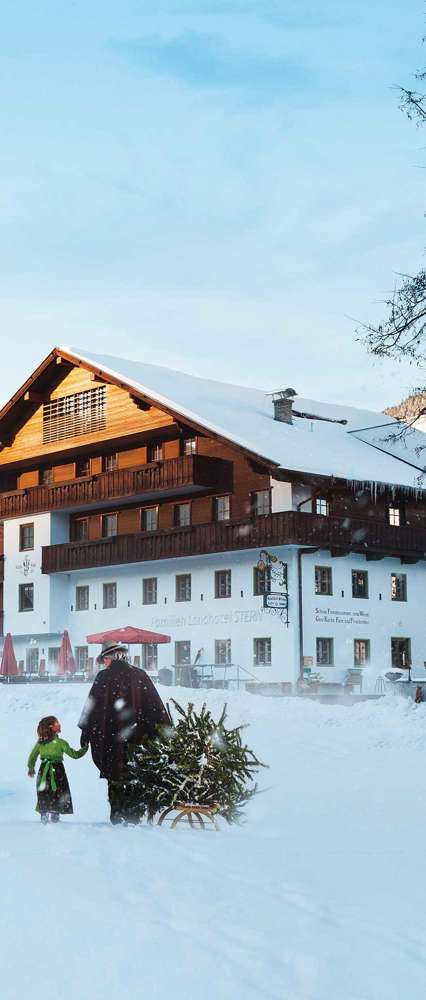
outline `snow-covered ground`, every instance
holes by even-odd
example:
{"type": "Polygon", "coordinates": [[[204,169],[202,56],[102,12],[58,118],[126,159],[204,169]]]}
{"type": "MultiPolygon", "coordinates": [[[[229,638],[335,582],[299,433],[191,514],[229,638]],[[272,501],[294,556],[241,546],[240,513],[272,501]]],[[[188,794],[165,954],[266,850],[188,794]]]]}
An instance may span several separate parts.
{"type": "MultiPolygon", "coordinates": [[[[351,708],[231,693],[228,698],[230,722],[250,722],[247,740],[271,769],[260,774],[265,791],[248,805],[245,826],[228,828],[222,821],[220,834],[158,828],[114,828],[109,825],[105,788],[89,758],[66,762],[76,812],[57,827],[43,828],[34,812],[34,784],[26,776],[26,756],[33,743],[37,719],[52,712],[61,718],[64,738],[78,746],[76,722],[87,688],[81,685],[0,687],[1,780],[0,785],[0,884],[1,888],[0,987],[1,1000],[128,1000],[201,998],[205,1000],[395,1000],[424,998],[426,956],[426,788],[426,709],[394,696],[351,708]]],[[[219,710],[223,702],[222,692],[209,692],[208,703],[219,710]]],[[[181,701],[195,693],[179,691],[181,701]]],[[[203,701],[203,693],[196,692],[195,703],[203,701]]]]}

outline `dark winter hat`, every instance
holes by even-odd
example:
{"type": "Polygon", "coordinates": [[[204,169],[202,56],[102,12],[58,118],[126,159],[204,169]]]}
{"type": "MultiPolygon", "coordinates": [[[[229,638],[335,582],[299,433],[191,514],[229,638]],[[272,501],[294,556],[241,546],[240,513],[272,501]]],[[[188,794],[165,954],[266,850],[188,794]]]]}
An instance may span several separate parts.
{"type": "Polygon", "coordinates": [[[118,643],[104,643],[101,652],[98,656],[96,660],[97,663],[102,663],[106,657],[115,657],[122,653],[127,654],[128,651],[126,646],[124,646],[118,643]]]}

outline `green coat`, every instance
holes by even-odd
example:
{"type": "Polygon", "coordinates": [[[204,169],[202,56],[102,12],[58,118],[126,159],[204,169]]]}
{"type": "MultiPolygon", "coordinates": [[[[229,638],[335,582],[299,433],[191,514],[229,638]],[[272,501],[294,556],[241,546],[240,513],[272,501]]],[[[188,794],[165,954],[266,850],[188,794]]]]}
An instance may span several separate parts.
{"type": "Polygon", "coordinates": [[[75,751],[68,743],[59,736],[56,736],[48,742],[37,742],[30,754],[28,760],[28,770],[33,771],[38,757],[40,757],[41,762],[62,763],[64,753],[75,759],[81,758],[87,751],[87,746],[75,751]]]}

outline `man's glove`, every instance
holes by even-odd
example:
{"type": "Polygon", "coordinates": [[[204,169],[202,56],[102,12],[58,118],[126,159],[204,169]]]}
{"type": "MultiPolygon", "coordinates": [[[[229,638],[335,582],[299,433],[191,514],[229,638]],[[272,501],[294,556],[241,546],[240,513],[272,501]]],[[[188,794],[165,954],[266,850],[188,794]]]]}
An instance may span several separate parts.
{"type": "Polygon", "coordinates": [[[81,748],[85,748],[87,749],[89,745],[89,738],[87,734],[83,730],[81,733],[80,742],[80,746],[81,748]]]}

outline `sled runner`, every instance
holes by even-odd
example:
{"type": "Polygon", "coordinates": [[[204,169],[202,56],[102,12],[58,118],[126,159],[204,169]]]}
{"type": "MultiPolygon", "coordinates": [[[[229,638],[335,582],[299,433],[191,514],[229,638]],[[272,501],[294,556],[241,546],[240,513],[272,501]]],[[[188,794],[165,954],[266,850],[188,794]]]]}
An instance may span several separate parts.
{"type": "Polygon", "coordinates": [[[162,825],[167,816],[173,812],[177,814],[173,819],[171,823],[171,828],[174,829],[183,819],[187,818],[189,825],[194,828],[194,817],[197,821],[201,829],[206,829],[205,823],[203,817],[205,817],[213,826],[218,833],[219,827],[215,815],[216,807],[207,806],[194,803],[176,803],[166,808],[161,814],[158,820],[158,825],[162,825]]]}

